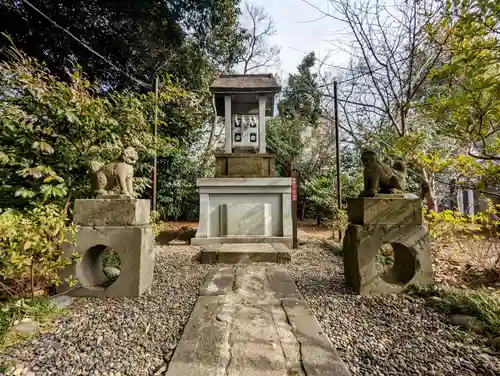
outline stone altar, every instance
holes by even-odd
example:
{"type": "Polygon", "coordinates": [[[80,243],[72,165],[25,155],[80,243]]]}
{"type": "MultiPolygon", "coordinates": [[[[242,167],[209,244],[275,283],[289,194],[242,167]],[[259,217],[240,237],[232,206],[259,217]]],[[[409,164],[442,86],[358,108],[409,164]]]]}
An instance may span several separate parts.
{"type": "Polygon", "coordinates": [[[225,117],[225,137],[224,152],[216,154],[216,178],[197,179],[200,196],[200,211],[199,224],[195,238],[191,239],[191,244],[200,245],[230,243],[283,243],[291,246],[292,236],[291,205],[291,178],[280,178],[275,176],[274,157],[266,151],[266,116],[272,116],[275,96],[281,89],[271,74],[258,74],[256,75],[229,75],[220,77],[211,85],[211,90],[215,97],[217,115],[225,117]]]}
{"type": "MultiPolygon", "coordinates": [[[[367,295],[374,293],[394,293],[402,291],[410,284],[417,284],[424,285],[432,283],[432,267],[430,257],[430,240],[427,227],[423,219],[422,202],[420,198],[410,194],[380,194],[379,179],[371,174],[370,170],[373,165],[367,166],[365,162],[365,191],[357,198],[348,201],[348,226],[344,237],[343,250],[344,271],[347,284],[358,294],[367,295]],[[377,269],[377,258],[380,248],[387,244],[391,246],[394,252],[394,263],[390,270],[380,273],[377,269]]],[[[398,182],[392,183],[391,179],[386,179],[387,184],[383,189],[390,189],[405,186],[399,182],[404,182],[406,171],[401,171],[401,175],[397,176],[398,182]]],[[[389,176],[392,172],[385,165],[389,176]]],[[[379,175],[379,170],[374,173],[379,175]]]]}

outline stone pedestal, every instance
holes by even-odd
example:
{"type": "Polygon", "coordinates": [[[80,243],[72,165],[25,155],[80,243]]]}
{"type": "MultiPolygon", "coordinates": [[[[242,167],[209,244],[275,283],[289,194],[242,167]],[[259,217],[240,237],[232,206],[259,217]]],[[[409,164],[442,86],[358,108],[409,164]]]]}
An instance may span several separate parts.
{"type": "MultiPolygon", "coordinates": [[[[142,295],[152,283],[154,267],[153,234],[149,223],[150,201],[127,198],[123,199],[114,199],[98,198],[100,199],[75,200],[74,221],[77,226],[76,245],[66,247],[63,257],[70,257],[74,252],[82,255],[82,260],[65,268],[61,273],[62,280],[71,275],[78,279],[78,287],[68,292],[69,296],[136,297],[142,295]],[[121,268],[119,277],[107,287],[103,287],[108,281],[102,270],[102,257],[107,246],[116,251],[121,261],[121,268]]],[[[58,292],[66,292],[70,287],[64,284],[58,288],[58,292]]]]}
{"type": "Polygon", "coordinates": [[[229,154],[216,154],[216,178],[231,177],[274,177],[276,174],[275,169],[274,156],[270,154],[260,154],[248,152],[239,152],[241,153],[229,154]]]}
{"type": "Polygon", "coordinates": [[[349,224],[345,234],[343,251],[344,259],[344,271],[346,280],[354,292],[363,295],[375,293],[393,293],[403,291],[409,284],[417,284],[424,285],[432,283],[432,276],[430,254],[430,241],[426,224],[423,221],[421,200],[419,198],[393,197],[389,196],[359,198],[348,201],[348,212],[349,224]],[[391,245],[394,251],[394,264],[390,270],[384,273],[379,273],[376,266],[376,260],[380,247],[385,244],[391,245]]]}
{"type": "Polygon", "coordinates": [[[195,245],[219,244],[224,243],[283,243],[290,246],[292,237],[291,198],[291,178],[209,178],[196,180],[200,191],[200,215],[199,224],[196,235],[190,242],[195,245]]]}

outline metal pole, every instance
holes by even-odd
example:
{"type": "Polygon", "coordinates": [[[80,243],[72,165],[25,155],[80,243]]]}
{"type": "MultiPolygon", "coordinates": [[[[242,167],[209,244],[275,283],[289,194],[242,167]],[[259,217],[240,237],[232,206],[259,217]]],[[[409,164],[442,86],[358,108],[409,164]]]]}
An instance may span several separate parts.
{"type": "Polygon", "coordinates": [[[157,142],[158,120],[158,106],[159,88],[158,90],[159,82],[158,77],[159,76],[155,75],[154,82],[155,103],[154,116],[154,132],[153,130],[154,138],[154,155],[153,168],[152,189],[153,193],[152,202],[152,210],[156,212],[157,204],[157,142]]]}
{"type": "Polygon", "coordinates": [[[335,121],[336,155],[336,161],[337,179],[336,184],[337,182],[337,207],[339,211],[341,208],[341,185],[340,162],[340,143],[339,130],[338,107],[337,85],[337,81],[334,81],[334,111],[335,121]]]}

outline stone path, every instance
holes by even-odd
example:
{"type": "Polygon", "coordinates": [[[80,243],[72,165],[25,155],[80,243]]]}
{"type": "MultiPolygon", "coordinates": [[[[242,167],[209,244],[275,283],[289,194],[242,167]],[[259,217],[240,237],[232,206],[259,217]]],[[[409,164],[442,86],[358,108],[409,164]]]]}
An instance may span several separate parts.
{"type": "Polygon", "coordinates": [[[346,376],[350,374],[327,337],[324,333],[285,269],[279,266],[270,266],[250,264],[246,266],[220,267],[209,274],[200,292],[200,296],[191,315],[168,368],[166,376],[346,376]]]}

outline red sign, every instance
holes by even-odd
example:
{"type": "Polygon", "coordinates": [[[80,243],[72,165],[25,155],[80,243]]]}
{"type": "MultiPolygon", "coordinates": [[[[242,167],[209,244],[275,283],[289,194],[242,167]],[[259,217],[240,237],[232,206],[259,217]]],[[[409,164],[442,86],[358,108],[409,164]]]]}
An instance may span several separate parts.
{"type": "Polygon", "coordinates": [[[292,201],[297,201],[297,182],[296,177],[292,177],[292,184],[291,188],[292,192],[292,201]]]}

